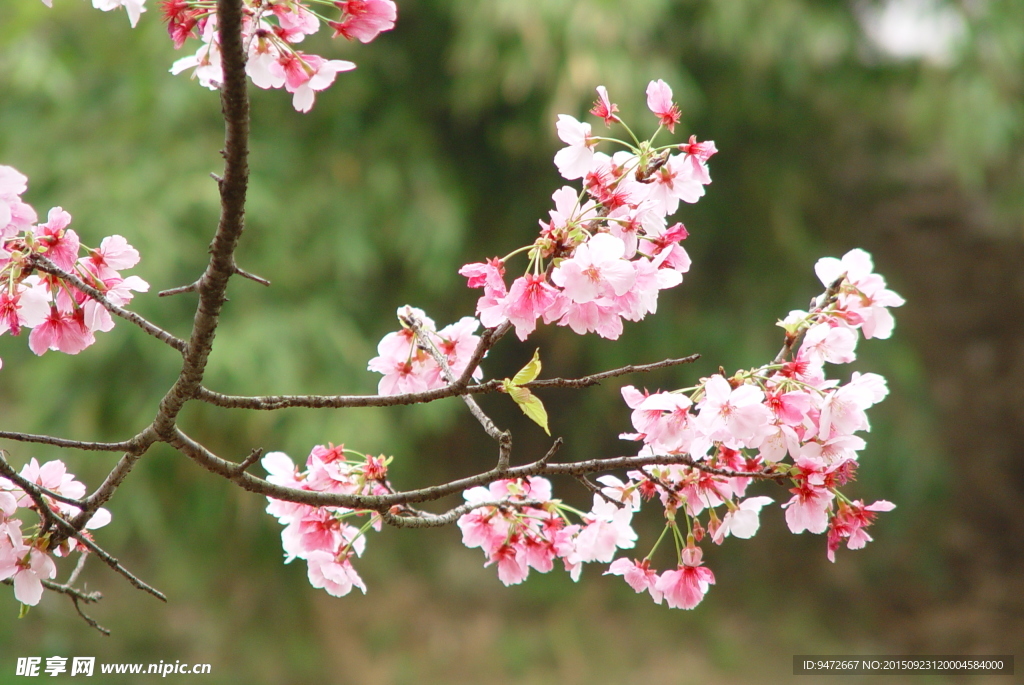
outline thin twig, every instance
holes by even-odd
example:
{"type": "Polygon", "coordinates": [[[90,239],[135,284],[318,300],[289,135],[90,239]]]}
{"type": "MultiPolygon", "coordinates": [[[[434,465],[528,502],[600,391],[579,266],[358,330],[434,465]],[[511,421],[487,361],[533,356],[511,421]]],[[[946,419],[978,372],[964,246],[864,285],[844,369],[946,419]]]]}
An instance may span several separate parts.
{"type": "Polygon", "coordinates": [[[599,497],[621,509],[625,506],[623,502],[616,500],[603,492],[603,490],[589,479],[586,475],[579,475],[574,477],[586,488],[591,492],[599,497]]]}
{"type": "MultiPolygon", "coordinates": [[[[507,431],[503,431],[496,426],[493,421],[482,409],[471,395],[467,394],[460,395],[470,412],[477,420],[492,439],[499,442],[500,451],[499,462],[499,469],[502,463],[507,467],[511,448],[511,434],[507,431]]],[[[423,328],[423,323],[414,315],[400,316],[402,323],[411,329],[419,343],[431,356],[440,368],[444,379],[449,385],[453,385],[456,379],[449,365],[446,357],[440,351],[423,328]]]]}
{"type": "MultiPolygon", "coordinates": [[[[237,396],[222,394],[200,386],[196,391],[194,399],[225,408],[246,409],[272,411],[287,408],[342,408],[395,406],[427,403],[459,395],[473,395],[499,392],[504,388],[500,379],[469,385],[460,385],[461,378],[451,385],[428,391],[395,395],[291,395],[237,396]]],[[[696,354],[686,357],[641,365],[631,365],[579,378],[557,378],[536,380],[522,385],[527,389],[551,388],[581,388],[596,385],[607,379],[633,373],[643,373],[696,361],[700,356],[696,354]]],[[[472,358],[466,370],[472,373],[472,358]]]]}
{"type": "Polygon", "coordinates": [[[77,289],[89,296],[111,313],[134,324],[153,337],[167,344],[180,352],[185,352],[187,346],[186,342],[135,313],[110,302],[102,292],[84,282],[77,276],[63,270],[43,255],[35,253],[28,257],[29,264],[35,268],[55,276],[70,283],[77,289]]]}
{"type": "Polygon", "coordinates": [[[263,455],[263,448],[254,448],[246,458],[235,467],[239,473],[246,471],[250,467],[263,455]]]}
{"type": "MultiPolygon", "coordinates": [[[[163,593],[149,585],[130,572],[114,557],[104,550],[82,533],[75,531],[71,536],[95,554],[112,569],[127,579],[136,588],[144,591],[165,602],[167,598],[163,593]]],[[[74,530],[71,525],[59,517],[56,517],[60,523],[70,531],[74,530]]]]}
{"type": "Polygon", "coordinates": [[[42,524],[40,535],[44,535],[58,525],[60,517],[56,515],[48,503],[44,500],[41,490],[46,489],[35,484],[18,474],[5,459],[4,455],[0,452],[0,473],[5,477],[21,488],[34,504],[42,524]]]}
{"type": "MultiPolygon", "coordinates": [[[[72,587],[68,584],[59,584],[42,578],[41,582],[44,588],[69,597],[79,616],[91,627],[108,636],[112,632],[98,623],[81,609],[80,602],[93,603],[102,599],[102,594],[98,592],[88,592],[72,587]]],[[[0,582],[7,585],[14,585],[13,578],[7,578],[0,582]]]]}
{"type": "Polygon", "coordinates": [[[440,527],[450,524],[463,515],[475,509],[486,507],[511,507],[516,508],[529,506],[534,507],[541,507],[546,503],[539,501],[526,500],[517,502],[505,501],[466,503],[453,508],[442,514],[434,514],[412,509],[413,515],[402,515],[387,511],[380,512],[381,517],[386,524],[401,528],[421,528],[440,527]]]}
{"type": "Polygon", "coordinates": [[[84,611],[80,606],[80,598],[72,595],[71,600],[76,611],[83,620],[89,625],[104,635],[109,636],[111,635],[111,631],[97,622],[97,621],[87,614],[84,611]]]}
{"type": "Polygon", "coordinates": [[[503,471],[496,469],[441,484],[413,490],[374,495],[360,495],[301,490],[274,484],[250,474],[237,472],[236,463],[223,459],[176,428],[170,443],[203,467],[236,483],[245,490],[275,499],[321,507],[327,506],[370,510],[382,512],[392,507],[432,501],[479,486],[485,486],[498,480],[524,478],[531,476],[569,476],[588,475],[623,469],[632,469],[655,465],[679,464],[717,475],[729,477],[747,477],[753,479],[783,481],[787,476],[771,471],[742,472],[712,467],[687,455],[674,454],[662,455],[644,455],[602,458],[566,463],[552,463],[542,459],[529,464],[511,467],[503,471]]]}
{"type": "Polygon", "coordinates": [[[38,435],[6,431],[0,431],[0,439],[7,439],[22,442],[45,444],[65,448],[79,449],[86,451],[99,451],[120,452],[131,448],[131,441],[123,441],[114,443],[79,441],[44,435],[38,435]]]}
{"type": "MultiPolygon", "coordinates": [[[[812,299],[812,312],[819,313],[828,307],[834,302],[843,282],[846,278],[846,274],[844,273],[829,285],[821,298],[821,304],[813,306],[818,300],[818,298],[812,299]]],[[[792,335],[787,332],[783,346],[771,364],[780,364],[785,362],[791,355],[793,351],[799,344],[808,329],[804,328],[792,335]]]]}
{"type": "Polygon", "coordinates": [[[158,297],[166,297],[189,292],[196,292],[200,282],[196,281],[186,285],[164,290],[158,292],[158,297]]]}
{"type": "MultiPolygon", "coordinates": [[[[88,516],[83,523],[74,524],[66,520],[46,504],[42,497],[41,488],[23,478],[4,460],[0,457],[0,473],[22,488],[35,504],[39,514],[45,520],[44,533],[47,528],[54,527],[65,537],[71,537],[93,552],[113,569],[125,577],[136,587],[152,594],[165,602],[167,597],[139,579],[121,565],[115,558],[100,547],[80,531],[81,526],[87,523],[93,512],[89,512],[88,504],[80,502],[74,506],[79,506],[83,509],[76,517],[76,521],[88,512],[88,516]]],[[[60,541],[55,535],[50,544],[56,544],[60,541]]]]}
{"type": "Polygon", "coordinates": [[[538,465],[543,465],[549,462],[552,457],[557,453],[564,443],[563,439],[561,437],[557,437],[554,441],[551,447],[546,454],[539,459],[535,464],[538,465]]]}
{"type": "MultiPolygon", "coordinates": [[[[71,498],[34,483],[20,475],[6,460],[6,453],[0,449],[0,474],[10,480],[28,494],[40,507],[42,501],[32,495],[46,496],[58,501],[80,508],[86,505],[82,500],[71,498]]],[[[49,506],[44,507],[49,511],[49,506]]]]}
{"type": "Polygon", "coordinates": [[[259,276],[247,271],[236,265],[235,268],[235,273],[240,276],[258,283],[265,286],[269,287],[271,284],[270,280],[259,276]]]}
{"type": "Polygon", "coordinates": [[[86,553],[80,553],[78,561],[76,565],[65,584],[69,586],[76,582],[77,579],[84,567],[87,557],[86,553]]]}
{"type": "Polygon", "coordinates": [[[146,435],[148,440],[139,445],[135,451],[125,452],[115,466],[96,490],[85,499],[83,509],[70,521],[76,530],[81,530],[88,522],[96,511],[107,502],[151,445],[155,438],[150,436],[153,432],[148,429],[142,435],[146,435]]]}

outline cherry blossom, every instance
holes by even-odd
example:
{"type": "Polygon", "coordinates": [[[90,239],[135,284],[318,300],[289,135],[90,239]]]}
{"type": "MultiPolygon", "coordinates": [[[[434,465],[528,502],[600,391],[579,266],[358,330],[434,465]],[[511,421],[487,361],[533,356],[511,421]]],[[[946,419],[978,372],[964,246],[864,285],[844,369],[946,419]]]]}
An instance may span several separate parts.
{"type": "Polygon", "coordinates": [[[665,571],[659,578],[655,586],[657,590],[663,594],[666,604],[671,608],[691,609],[697,606],[703,599],[708,590],[710,585],[715,583],[715,577],[711,570],[701,565],[702,553],[699,547],[689,547],[682,552],[682,562],[676,570],[665,571]]]}
{"type": "Polygon", "coordinates": [[[610,126],[614,123],[619,121],[619,117],[615,114],[618,110],[618,106],[610,101],[607,90],[604,86],[598,86],[596,90],[598,94],[598,99],[590,111],[592,115],[603,119],[606,126],[610,126]]]}
{"type": "Polygon", "coordinates": [[[390,30],[394,27],[397,16],[397,8],[393,0],[338,0],[334,3],[343,11],[343,20],[339,22],[328,22],[335,31],[335,37],[341,35],[350,40],[356,39],[363,43],[371,42],[381,32],[390,30]]]}
{"type": "Polygon", "coordinates": [[[681,114],[679,108],[673,101],[672,90],[662,79],[651,81],[647,89],[647,104],[649,109],[659,117],[660,124],[668,128],[670,132],[674,132],[675,125],[679,122],[681,114]]]}
{"type": "Polygon", "coordinates": [[[773,502],[771,498],[762,496],[745,499],[729,511],[721,521],[720,525],[712,536],[713,541],[717,544],[722,544],[726,536],[731,535],[738,538],[749,539],[756,533],[759,527],[759,512],[765,506],[773,502]]]}
{"type": "Polygon", "coordinates": [[[664,592],[656,587],[659,579],[657,574],[650,566],[648,560],[636,561],[625,558],[618,558],[610,566],[604,575],[621,575],[628,585],[637,593],[648,591],[656,604],[661,604],[664,592]]]}
{"type": "Polygon", "coordinates": [[[590,169],[594,161],[594,152],[593,147],[596,142],[591,140],[591,129],[590,124],[580,122],[571,116],[563,114],[559,116],[557,124],[558,137],[568,146],[558,152],[553,159],[561,175],[568,180],[572,180],[584,177],[590,169]]]}

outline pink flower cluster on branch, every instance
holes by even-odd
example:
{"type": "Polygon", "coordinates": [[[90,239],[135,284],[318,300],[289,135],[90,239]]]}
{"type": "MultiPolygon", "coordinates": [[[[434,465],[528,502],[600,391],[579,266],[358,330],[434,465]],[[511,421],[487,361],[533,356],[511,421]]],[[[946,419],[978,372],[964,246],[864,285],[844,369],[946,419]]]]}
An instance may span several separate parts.
{"type": "MultiPolygon", "coordinates": [[[[481,339],[475,334],[480,324],[474,317],[467,317],[438,331],[434,322],[421,310],[407,305],[398,309],[398,317],[403,327],[397,332],[388,333],[378,344],[378,355],[368,361],[368,370],[384,374],[377,387],[380,395],[391,395],[420,392],[447,386],[443,370],[429,350],[424,349],[408,322],[417,321],[437,352],[444,356],[450,370],[458,378],[466,369],[481,339]]],[[[476,366],[472,373],[473,380],[480,380],[483,375],[481,367],[476,366]]]]}
{"type": "MultiPolygon", "coordinates": [[[[9,167],[0,167],[0,334],[31,327],[30,346],[38,355],[51,348],[74,354],[93,342],[93,332],[112,327],[111,311],[185,353],[181,375],[163,399],[155,421],[124,445],[127,451],[98,489],[89,496],[61,462],[29,463],[20,474],[0,458],[0,580],[13,585],[19,602],[33,606],[46,586],[85,599],[79,590],[54,584],[55,557],[90,550],[137,586],[163,598],[96,546],[84,529],[105,525],[111,516],[101,507],[150,445],[164,441],[216,473],[269,499],[267,511],[279,519],[286,562],[302,558],[312,585],[338,597],[366,587],[352,563],[363,553],[370,528],[442,525],[457,520],[467,547],[479,547],[506,586],[552,570],[558,560],[576,581],[586,563],[608,564],[606,574],[621,575],[632,588],[674,608],[692,609],[702,601],[716,577],[703,561],[707,544],[756,535],[768,497],[746,493],[754,479],[789,483],[791,498],[782,505],[791,532],[826,533],[829,560],[844,542],[849,549],[863,548],[876,513],[893,509],[891,502],[852,500],[840,490],[855,478],[869,409],[889,392],[880,375],[854,373],[847,383],[826,378],[825,365],[852,362],[861,332],[865,338],[888,338],[894,326],[889,308],[903,304],[860,249],[814,267],[827,289],[806,311],[793,311],[782,322],[786,343],[774,362],[726,376],[724,371],[678,391],[650,393],[628,386],[622,390],[636,432],[621,437],[644,443],[637,455],[551,464],[561,439],[538,462],[512,466],[512,433],[498,429],[471,396],[482,389],[505,392],[547,432],[547,412],[533,391],[572,383],[563,379],[537,380],[541,367],[539,350],[514,378],[481,383],[480,360],[510,328],[524,341],[541,320],[617,340],[626,320],[637,321],[656,311],[659,291],[679,285],[690,266],[684,224],[668,222],[681,203],[697,203],[711,180],[706,163],[717,151],[712,141],[654,145],[662,128],[673,134],[682,113],[665,81],[651,81],[645,95],[659,129],[644,142],[625,124],[603,86],[590,114],[625,130],[627,141],[594,135],[590,124],[561,114],[555,127],[565,146],[553,158],[560,175],[583,186],[564,186],[553,194],[554,206],[535,241],[501,258],[463,266],[470,287],[484,289],[475,314],[439,330],[422,311],[406,306],[397,311],[401,329],[385,336],[368,368],[382,374],[378,392],[426,401],[459,393],[499,449],[497,466],[477,475],[417,490],[396,491],[386,479],[390,458],[363,455],[339,446],[315,446],[301,470],[282,452],[265,455],[266,481],[247,474],[262,450],[237,463],[221,459],[186,435],[175,423],[184,403],[204,397],[201,384],[229,276],[244,273],[233,262],[244,211],[248,126],[245,74],[260,88],[286,88],[298,111],[309,111],[317,94],[355,64],[304,53],[294,47],[326,23],[338,35],[365,43],[393,27],[397,8],[392,0],[161,0],[162,13],[176,48],[193,36],[203,43],[195,54],[174,63],[173,73],[189,70],[208,88],[225,88],[226,166],[221,186],[222,214],[206,275],[178,292],[198,290],[201,302],[187,343],[119,307],[149,285],[118,272],[138,263],[138,253],[117,235],[84,254],[67,212],[55,207],[43,224],[21,199],[27,179],[9,167]],[[645,501],[661,507],[666,526],[643,559],[615,556],[636,546],[633,516],[645,501]],[[553,496],[550,475],[574,476],[594,494],[590,510],[578,510],[553,496]],[[466,503],[438,515],[411,506],[461,492],[466,503]],[[528,264],[509,285],[503,276],[510,259],[525,252],[528,264]],[[659,572],[655,553],[668,536],[675,543],[670,562],[659,572]],[[25,531],[19,511],[33,510],[40,521],[25,531]],[[606,142],[623,146],[611,154],[597,149],[606,142]],[[450,394],[416,398],[449,385],[450,394]],[[625,481],[607,472],[625,471],[625,481]]],[[[102,10],[125,7],[133,27],[144,10],[144,0],[92,0],[102,10]]],[[[74,447],[75,441],[7,432],[20,440],[74,447]]],[[[266,409],[287,406],[270,398],[245,398],[266,409]]],[[[625,367],[587,378],[594,382],[641,367],[625,367]]],[[[107,450],[113,443],[76,443],[107,450]]]]}
{"type": "MultiPolygon", "coordinates": [[[[397,6],[393,0],[242,0],[244,13],[242,38],[247,48],[246,72],[254,84],[263,89],[284,88],[293,95],[293,106],[297,111],[308,112],[314,104],[315,93],[326,89],[333,83],[338,73],[354,69],[357,65],[347,60],[328,60],[318,55],[305,53],[292,47],[318,31],[325,22],[334,32],[333,36],[369,43],[382,32],[393,29],[397,15],[397,6]],[[330,12],[330,18],[321,12],[330,12]]],[[[170,70],[174,75],[190,69],[202,85],[213,90],[219,89],[224,81],[217,25],[217,0],[160,0],[161,13],[175,47],[180,49],[189,38],[199,38],[203,43],[195,54],[176,61],[170,70]]],[[[93,0],[93,6],[104,11],[125,7],[133,28],[145,10],[145,0],[93,0]]],[[[53,0],[42,0],[49,7],[53,0]]]]}
{"type": "MultiPolygon", "coordinates": [[[[60,499],[46,495],[33,497],[6,478],[0,477],[0,580],[13,579],[15,598],[25,606],[37,605],[43,593],[43,582],[55,577],[57,568],[52,556],[65,557],[76,551],[83,555],[89,552],[73,537],[56,545],[52,544],[50,518],[54,514],[67,518],[79,513],[81,508],[60,499]],[[15,516],[20,512],[32,511],[36,516],[38,522],[23,531],[24,521],[15,516]]],[[[40,465],[34,458],[18,473],[23,479],[61,498],[76,500],[85,496],[86,487],[68,472],[62,461],[51,461],[40,465]]],[[[111,516],[108,510],[99,508],[85,525],[85,529],[97,529],[110,522],[111,516]]]]}
{"type": "MultiPolygon", "coordinates": [[[[313,587],[325,589],[329,594],[339,597],[346,595],[355,587],[366,593],[366,586],[352,565],[352,559],[362,555],[366,544],[365,534],[371,529],[381,530],[381,518],[376,512],[335,507],[316,507],[268,498],[267,512],[275,516],[285,528],[281,535],[287,563],[297,558],[306,560],[309,580],[313,587]],[[355,525],[363,517],[368,520],[355,525]]],[[[269,474],[268,482],[301,490],[358,495],[376,495],[393,492],[386,480],[388,458],[363,455],[331,444],[314,446],[307,459],[305,471],[299,471],[289,457],[281,452],[273,452],[264,456],[261,463],[269,474]],[[350,461],[346,455],[356,456],[360,460],[350,461]]]]}
{"type": "MultiPolygon", "coordinates": [[[[317,33],[324,22],[335,31],[334,35],[366,43],[371,41],[381,32],[393,28],[397,13],[396,4],[390,0],[243,0],[243,42],[247,49],[246,71],[253,83],[263,89],[284,88],[293,95],[293,106],[297,111],[306,112],[312,108],[316,93],[330,87],[338,73],[354,69],[356,65],[350,61],[326,59],[294,48],[308,36],[317,33]],[[327,19],[315,9],[316,5],[338,13],[335,19],[327,19]]],[[[203,43],[194,55],[177,60],[170,70],[176,74],[191,68],[202,85],[212,89],[220,88],[223,78],[217,24],[216,3],[209,0],[162,0],[163,14],[176,47],[180,48],[189,37],[199,38],[203,43]]]]}
{"type": "Polygon", "coordinates": [[[82,245],[77,233],[69,227],[71,215],[58,206],[50,210],[46,222],[38,224],[35,210],[20,199],[27,188],[27,178],[9,166],[0,166],[0,314],[0,333],[20,334],[23,328],[30,328],[29,345],[35,354],[42,355],[48,350],[57,350],[69,354],[76,354],[95,342],[95,332],[112,330],[114,322],[106,306],[63,278],[49,273],[40,273],[34,260],[43,257],[64,272],[73,276],[100,293],[108,303],[119,306],[129,303],[136,292],[148,292],[149,284],[137,276],[122,277],[119,271],[134,267],[139,261],[139,254],[123,237],[116,235],[104,238],[96,249],[82,245]]]}
{"type": "MultiPolygon", "coordinates": [[[[711,181],[706,162],[716,151],[713,142],[698,143],[692,136],[689,144],[655,146],[653,139],[640,142],[619,118],[604,86],[598,88],[599,98],[591,112],[609,124],[621,123],[634,142],[630,143],[594,136],[590,125],[563,113],[557,123],[558,136],[567,146],[556,154],[553,162],[566,180],[583,179],[583,191],[565,185],[551,196],[555,205],[534,244],[518,249],[505,258],[465,265],[460,271],[471,287],[485,290],[477,305],[478,318],[488,328],[510,320],[522,341],[534,331],[538,320],[569,327],[578,334],[592,332],[614,341],[622,334],[623,320],[638,321],[657,310],[658,291],[677,286],[690,266],[690,258],[679,243],[689,235],[682,223],[668,225],[667,217],[677,211],[680,202],[695,203],[704,193],[704,186],[711,181]],[[507,259],[523,251],[529,256],[525,272],[506,287],[504,275],[507,259]],[[595,149],[605,139],[626,147],[610,156],[595,149]]],[[[667,84],[653,81],[647,91],[659,94],[648,103],[664,126],[671,113],[671,130],[680,116],[667,84]]]]}

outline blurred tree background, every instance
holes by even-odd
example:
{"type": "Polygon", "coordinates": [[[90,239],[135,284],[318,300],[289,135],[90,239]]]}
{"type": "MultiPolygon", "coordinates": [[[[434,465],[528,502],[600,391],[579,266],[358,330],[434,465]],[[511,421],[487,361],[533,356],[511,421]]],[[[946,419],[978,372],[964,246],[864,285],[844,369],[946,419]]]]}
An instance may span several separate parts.
{"type": "MultiPolygon", "coordinates": [[[[252,191],[239,263],[274,282],[269,290],[242,279],[232,284],[206,385],[230,393],[373,392],[378,378],[364,367],[401,304],[421,305],[442,325],[470,312],[476,299],[456,269],[530,241],[556,187],[554,119],[560,111],[582,116],[603,83],[631,121],[646,121],[642,89],[652,77],[669,81],[684,112],[682,131],[718,143],[707,197],[681,210],[695,267],[681,287],[663,294],[658,315],[629,326],[617,344],[547,327],[525,346],[509,338],[485,362],[488,376],[509,376],[541,345],[547,373],[566,376],[700,351],[701,365],[623,381],[654,388],[682,387],[714,369],[759,365],[779,348],[776,320],[817,293],[813,261],[862,245],[908,304],[898,312],[894,340],[864,342],[856,368],[885,374],[892,394],[875,410],[856,495],[899,503],[873,530],[877,542],[828,564],[823,536],[790,536],[778,509],[767,510],[759,536],[708,552],[718,583],[697,611],[669,611],[590,569],[577,587],[558,571],[505,590],[479,552],[461,548],[457,528],[373,535],[360,566],[369,594],[336,599],[309,587],[302,563],[282,566],[278,527],[258,498],[228,486],[168,449],[154,448],[110,503],[115,524],[97,534],[101,543],[171,598],[164,606],[92,561],[84,578],[106,598],[92,613],[115,634],[106,639],[83,624],[61,597],[48,597],[23,620],[9,592],[0,593],[0,682],[13,681],[15,656],[96,655],[100,661],[212,663],[214,683],[604,683],[789,682],[792,654],[1024,654],[1024,221],[1024,99],[1024,5],[1015,0],[860,2],[801,0],[401,0],[398,27],[367,47],[317,39],[310,51],[358,62],[302,116],[283,92],[253,92],[252,191]]],[[[30,176],[27,200],[41,212],[60,203],[87,245],[111,233],[123,234],[144,256],[137,270],[155,289],[134,302],[141,314],[186,334],[195,305],[191,294],[158,301],[155,291],[192,281],[202,268],[219,209],[214,181],[222,135],[217,95],[166,71],[177,56],[153,5],[133,32],[122,14],[102,14],[81,1],[6,0],[0,9],[0,159],[30,176]]],[[[33,358],[23,340],[2,340],[1,427],[85,439],[124,439],[146,423],[179,369],[176,355],[123,323],[81,355],[33,358]]],[[[409,488],[489,467],[495,451],[456,400],[421,407],[245,413],[189,405],[182,426],[225,456],[239,458],[256,445],[303,459],[312,445],[333,440],[361,451],[395,454],[392,481],[409,488]]],[[[623,454],[634,447],[615,438],[630,422],[615,383],[580,392],[545,394],[553,432],[567,439],[562,458],[623,454]]],[[[487,397],[483,404],[516,435],[515,461],[528,461],[547,448],[546,438],[502,397],[487,397]]],[[[62,457],[91,486],[106,473],[116,455],[69,453],[7,443],[13,463],[62,457]]],[[[650,544],[658,522],[640,521],[641,546],[650,544]]],[[[563,495],[586,503],[587,492],[565,481],[563,495]]],[[[759,492],[783,500],[786,492],[762,485],[759,492]]]]}

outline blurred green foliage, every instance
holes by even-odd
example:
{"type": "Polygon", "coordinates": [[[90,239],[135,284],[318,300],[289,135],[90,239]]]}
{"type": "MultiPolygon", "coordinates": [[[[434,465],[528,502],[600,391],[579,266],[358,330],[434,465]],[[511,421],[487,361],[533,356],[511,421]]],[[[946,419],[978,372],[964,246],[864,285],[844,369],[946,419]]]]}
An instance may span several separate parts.
{"type": "MultiPolygon", "coordinates": [[[[605,84],[629,121],[646,121],[642,89],[652,77],[670,82],[684,111],[683,131],[718,144],[707,198],[682,210],[695,267],[682,287],[663,295],[658,315],[631,326],[617,344],[544,328],[528,346],[505,340],[484,365],[490,377],[512,375],[540,342],[546,373],[566,376],[700,351],[700,363],[629,382],[677,388],[712,370],[756,365],[775,352],[781,339],[774,321],[816,294],[813,260],[860,244],[849,228],[852,179],[884,196],[918,173],[955,177],[966,191],[985,196],[997,231],[1020,232],[1024,5],[1013,0],[953,4],[966,25],[948,64],[889,59],[864,33],[861,16],[878,3],[806,0],[406,0],[396,29],[367,47],[315,39],[307,50],[358,62],[302,116],[283,92],[253,92],[252,180],[240,265],[273,281],[269,290],[244,279],[232,282],[206,385],[230,394],[372,392],[378,378],[364,367],[401,304],[421,305],[442,325],[471,311],[476,296],[455,273],[462,263],[508,252],[531,238],[560,181],[552,164],[555,114],[586,112],[597,84],[605,84]]],[[[13,598],[0,596],[0,682],[8,682],[18,655],[97,655],[102,660],[211,662],[211,682],[469,683],[696,682],[727,674],[733,682],[763,682],[766,668],[786,679],[791,654],[868,650],[885,610],[872,603],[872,588],[898,574],[935,589],[949,582],[938,556],[935,523],[947,490],[922,361],[898,326],[895,340],[863,344],[858,368],[885,373],[893,394],[876,410],[858,494],[899,501],[869,549],[827,565],[822,538],[792,537],[773,513],[758,539],[710,552],[719,584],[697,612],[671,612],[632,595],[618,580],[586,578],[579,588],[557,573],[505,591],[477,553],[458,548],[458,531],[388,531],[372,538],[362,567],[370,594],[338,601],[308,587],[301,565],[281,566],[277,527],[257,498],[233,489],[165,448],[154,449],[111,502],[115,524],[99,533],[100,542],[172,598],[162,607],[94,564],[85,578],[108,596],[92,613],[116,633],[106,641],[90,630],[55,596],[18,622],[13,598]]],[[[80,1],[6,0],[0,9],[0,159],[30,176],[28,200],[41,212],[60,203],[87,245],[119,232],[143,253],[138,272],[155,290],[135,300],[138,312],[184,336],[192,319],[193,295],[158,300],[154,291],[191,282],[202,269],[219,210],[215,184],[222,134],[217,95],[166,71],[177,57],[153,6],[133,32],[122,14],[101,14],[80,1]]],[[[177,355],[123,323],[81,355],[33,357],[22,340],[3,339],[2,428],[88,439],[123,439],[148,422],[178,370],[177,355]]],[[[409,487],[490,467],[495,451],[454,400],[423,407],[249,414],[189,405],[182,426],[225,457],[240,458],[256,445],[302,458],[314,444],[330,441],[395,456],[392,480],[409,487]]],[[[629,420],[614,383],[599,389],[545,395],[553,432],[566,438],[565,459],[626,453],[616,436],[629,420]]],[[[487,397],[483,405],[516,433],[516,460],[526,461],[547,448],[546,437],[502,397],[487,397]]],[[[61,457],[90,485],[103,478],[114,457],[10,445],[13,462],[61,457]]],[[[882,260],[879,269],[901,290],[900,265],[882,260]]],[[[563,482],[567,498],[585,501],[586,493],[563,482]]]]}

